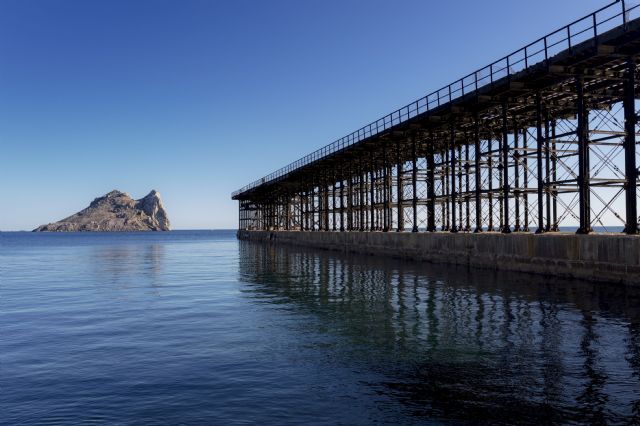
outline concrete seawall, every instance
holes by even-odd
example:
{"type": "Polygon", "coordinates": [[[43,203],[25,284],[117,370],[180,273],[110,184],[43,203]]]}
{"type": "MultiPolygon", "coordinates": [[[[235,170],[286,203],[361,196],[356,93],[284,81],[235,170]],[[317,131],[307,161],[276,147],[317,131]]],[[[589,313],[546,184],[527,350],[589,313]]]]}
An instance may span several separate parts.
{"type": "Polygon", "coordinates": [[[269,241],[332,250],[390,256],[430,262],[463,265],[500,270],[515,271],[605,282],[619,283],[640,286],[640,237],[612,234],[579,235],[568,233],[552,233],[539,235],[520,233],[507,234],[493,233],[470,234],[466,233],[456,233],[336,232],[267,231],[241,231],[237,233],[240,240],[269,241]]]}

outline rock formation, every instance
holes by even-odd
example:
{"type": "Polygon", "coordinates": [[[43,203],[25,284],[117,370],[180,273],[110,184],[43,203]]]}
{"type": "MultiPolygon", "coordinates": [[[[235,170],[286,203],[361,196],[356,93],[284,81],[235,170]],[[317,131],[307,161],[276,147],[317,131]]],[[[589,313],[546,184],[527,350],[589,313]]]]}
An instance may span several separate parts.
{"type": "Polygon", "coordinates": [[[158,192],[153,190],[144,198],[137,200],[132,199],[128,194],[115,190],[102,197],[97,198],[85,209],[60,221],[35,228],[34,232],[46,231],[59,232],[91,231],[170,231],[170,223],[164,208],[158,192]]]}

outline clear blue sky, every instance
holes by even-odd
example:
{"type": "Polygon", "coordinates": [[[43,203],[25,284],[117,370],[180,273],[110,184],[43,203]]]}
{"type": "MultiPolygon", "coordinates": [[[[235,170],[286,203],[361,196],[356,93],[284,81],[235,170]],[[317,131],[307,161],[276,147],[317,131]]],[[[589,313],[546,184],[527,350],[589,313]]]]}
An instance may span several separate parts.
{"type": "Polygon", "coordinates": [[[0,230],[22,230],[60,219],[85,207],[93,198],[118,188],[139,199],[152,189],[160,191],[175,229],[234,228],[237,224],[237,205],[229,199],[232,191],[373,120],[601,6],[605,1],[522,1],[328,0],[212,1],[199,0],[1,0],[0,9],[0,230]]]}

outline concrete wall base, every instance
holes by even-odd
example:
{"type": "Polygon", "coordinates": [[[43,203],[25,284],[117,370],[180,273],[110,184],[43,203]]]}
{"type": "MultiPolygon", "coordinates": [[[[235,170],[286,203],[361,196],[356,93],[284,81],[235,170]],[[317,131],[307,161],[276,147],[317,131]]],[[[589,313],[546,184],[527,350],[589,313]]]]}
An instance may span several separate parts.
{"type": "Polygon", "coordinates": [[[389,256],[429,262],[472,266],[482,268],[540,274],[594,281],[617,283],[640,286],[640,236],[609,234],[578,235],[570,233],[552,233],[537,235],[526,233],[503,234],[499,233],[464,233],[350,232],[257,231],[240,230],[237,235],[240,240],[266,241],[348,252],[389,256]]]}

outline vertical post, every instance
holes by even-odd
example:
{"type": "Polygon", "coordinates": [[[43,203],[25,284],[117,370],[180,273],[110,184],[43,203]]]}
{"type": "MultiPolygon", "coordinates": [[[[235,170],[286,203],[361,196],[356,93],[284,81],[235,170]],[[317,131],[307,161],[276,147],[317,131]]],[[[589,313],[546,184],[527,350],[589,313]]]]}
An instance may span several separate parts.
{"type": "Polygon", "coordinates": [[[369,231],[374,231],[375,229],[375,187],[374,166],[373,151],[370,151],[370,160],[371,160],[369,177],[370,175],[370,212],[369,231]]]}
{"type": "Polygon", "coordinates": [[[435,219],[435,174],[434,167],[435,169],[434,154],[434,138],[431,137],[428,145],[427,162],[427,231],[432,232],[436,232],[435,219]]]}
{"type": "Polygon", "coordinates": [[[471,230],[470,221],[471,220],[470,215],[470,161],[469,148],[470,150],[468,132],[466,136],[465,155],[465,202],[466,218],[466,222],[465,231],[468,232],[471,230]]]}
{"type": "Polygon", "coordinates": [[[523,189],[524,193],[523,197],[524,209],[524,222],[522,230],[524,232],[529,232],[529,214],[528,191],[529,187],[528,184],[529,180],[528,159],[529,155],[528,146],[528,128],[523,128],[523,151],[524,155],[523,164],[524,173],[523,180],[523,189]]]}
{"type": "Polygon", "coordinates": [[[404,230],[403,194],[403,165],[401,157],[400,146],[399,140],[396,145],[396,156],[397,172],[396,181],[397,203],[397,227],[396,231],[400,232],[404,230]]]}
{"type": "MultiPolygon", "coordinates": [[[[330,219],[329,221],[330,216],[329,203],[329,187],[328,182],[325,177],[325,179],[323,191],[324,197],[323,201],[324,209],[324,231],[330,231],[331,229],[329,225],[330,219]]],[[[330,210],[333,211],[333,208],[330,210]]],[[[333,183],[332,186],[333,188],[333,183]]]]}
{"type": "Polygon", "coordinates": [[[504,223],[503,182],[503,158],[502,154],[503,150],[503,141],[501,129],[496,135],[498,142],[497,156],[498,167],[497,165],[498,173],[498,186],[497,190],[498,204],[498,214],[499,216],[498,220],[499,224],[497,228],[498,231],[502,232],[504,223]]]}
{"type": "Polygon", "coordinates": [[[540,92],[536,92],[536,116],[537,146],[537,180],[538,216],[538,227],[535,234],[544,233],[544,224],[543,195],[543,189],[544,183],[543,179],[542,148],[544,141],[543,142],[542,123],[542,101],[540,92]]]}
{"type": "Polygon", "coordinates": [[[625,154],[625,170],[626,186],[625,190],[626,202],[626,224],[624,232],[628,234],[638,234],[637,187],[638,171],[636,163],[636,130],[637,118],[635,108],[635,79],[636,65],[633,57],[627,58],[627,67],[624,96],[625,138],[624,144],[625,154]]]}
{"type": "Polygon", "coordinates": [[[306,202],[307,206],[306,211],[306,231],[312,231],[314,227],[314,204],[313,206],[314,200],[314,189],[312,184],[311,188],[306,191],[306,202]]]}
{"type": "Polygon", "coordinates": [[[382,199],[381,195],[380,182],[381,170],[375,170],[374,175],[374,196],[375,204],[374,202],[375,207],[374,212],[374,230],[381,230],[380,221],[380,217],[382,213],[380,208],[380,204],[384,205],[381,201],[382,199]]]}
{"type": "Polygon", "coordinates": [[[298,211],[297,220],[298,220],[296,229],[300,231],[304,230],[303,229],[303,204],[302,191],[300,191],[296,193],[297,203],[297,213],[298,211]]]}
{"type": "Polygon", "coordinates": [[[345,231],[345,204],[344,183],[344,176],[341,176],[339,187],[340,187],[340,231],[343,232],[345,231]]]}
{"type": "Polygon", "coordinates": [[[304,213],[305,201],[303,195],[303,191],[300,191],[299,196],[299,201],[300,207],[299,205],[300,219],[299,217],[300,224],[299,222],[300,227],[300,231],[304,231],[304,213]]]}
{"type": "Polygon", "coordinates": [[[545,177],[546,215],[546,224],[545,231],[551,231],[551,208],[552,204],[551,199],[551,139],[549,113],[547,110],[545,113],[545,169],[546,173],[545,177]]]}
{"type": "Polygon", "coordinates": [[[552,181],[553,183],[550,189],[552,197],[552,222],[551,231],[555,232],[559,231],[558,223],[557,208],[557,201],[558,193],[556,184],[557,180],[557,159],[556,136],[556,123],[555,118],[551,123],[552,134],[551,135],[551,159],[552,181]]]}
{"type": "Polygon", "coordinates": [[[510,233],[511,231],[509,217],[510,213],[509,202],[509,193],[510,189],[509,180],[509,152],[507,112],[508,112],[508,106],[506,101],[503,101],[502,106],[502,140],[503,172],[503,201],[504,215],[502,231],[504,233],[510,233]]]}
{"type": "Polygon", "coordinates": [[[391,165],[391,160],[387,165],[387,178],[386,187],[387,199],[386,203],[387,215],[387,229],[389,232],[393,227],[393,168],[391,165]]]}
{"type": "Polygon", "coordinates": [[[413,216],[412,221],[413,223],[412,232],[418,232],[417,213],[417,159],[416,140],[416,136],[412,136],[412,196],[412,212],[413,216]]]}
{"type": "Polygon", "coordinates": [[[292,216],[291,213],[291,202],[290,204],[291,197],[288,195],[286,195],[285,202],[286,215],[285,230],[289,231],[290,229],[292,216]]]}
{"type": "Polygon", "coordinates": [[[383,197],[382,215],[383,219],[383,232],[389,232],[388,215],[388,204],[389,200],[388,193],[388,176],[387,151],[386,142],[383,142],[382,146],[383,162],[382,177],[383,183],[382,187],[383,197]]]}
{"type": "Polygon", "coordinates": [[[307,224],[308,212],[308,208],[307,210],[308,203],[307,198],[307,194],[305,191],[301,191],[301,231],[306,231],[307,229],[306,222],[307,224]]]}
{"type": "Polygon", "coordinates": [[[307,190],[306,195],[306,202],[307,206],[306,213],[306,231],[313,231],[314,229],[314,187],[312,182],[311,187],[307,190]]]}
{"type": "Polygon", "coordinates": [[[521,199],[520,180],[520,161],[519,138],[519,130],[516,124],[514,128],[514,162],[515,168],[514,172],[515,187],[513,191],[514,195],[515,203],[515,217],[514,232],[520,232],[520,203],[521,199]]]}
{"type": "Polygon", "coordinates": [[[486,229],[490,232],[494,230],[493,221],[493,178],[494,180],[493,171],[493,135],[491,131],[489,131],[487,143],[488,143],[487,152],[488,174],[488,216],[489,214],[488,229],[486,229]]]}
{"type": "Polygon", "coordinates": [[[348,199],[347,202],[347,231],[353,231],[353,176],[353,172],[350,164],[349,169],[348,187],[347,194],[348,199]]]}
{"type": "Polygon", "coordinates": [[[267,208],[267,205],[263,202],[262,201],[260,205],[261,211],[261,221],[262,225],[261,226],[262,230],[268,230],[267,208]]]}
{"type": "Polygon", "coordinates": [[[477,111],[475,115],[474,132],[474,156],[475,192],[475,206],[476,226],[474,232],[477,233],[482,232],[481,197],[481,188],[482,188],[480,163],[481,155],[481,147],[479,125],[479,120],[477,111]]]}
{"type": "Polygon", "coordinates": [[[278,207],[277,200],[271,199],[269,205],[270,228],[270,229],[274,230],[278,230],[278,207]]]}
{"type": "Polygon", "coordinates": [[[360,231],[365,231],[365,213],[364,209],[365,187],[364,183],[365,177],[365,172],[363,166],[363,161],[361,156],[360,160],[359,181],[359,221],[360,231]]]}
{"type": "Polygon", "coordinates": [[[321,230],[323,220],[322,219],[322,187],[320,181],[317,187],[315,187],[315,183],[314,181],[313,200],[313,216],[314,222],[312,226],[312,230],[321,230]]]}
{"type": "MultiPolygon", "coordinates": [[[[319,196],[317,196],[316,187],[316,183],[314,180],[313,185],[311,192],[311,231],[316,231],[316,215],[320,216],[319,215],[319,196]]],[[[318,228],[320,224],[318,219],[318,228]]]]}
{"type": "Polygon", "coordinates": [[[317,224],[316,216],[318,213],[318,209],[319,207],[317,203],[317,199],[316,184],[315,179],[312,184],[311,195],[311,202],[310,206],[311,210],[310,221],[311,219],[310,226],[310,231],[316,231],[316,222],[317,224]]]}
{"type": "Polygon", "coordinates": [[[331,187],[332,191],[332,230],[335,231],[337,230],[337,220],[336,215],[337,211],[336,206],[336,192],[337,188],[335,180],[335,176],[333,180],[332,178],[332,183],[331,187]]]}
{"type": "Polygon", "coordinates": [[[458,232],[458,228],[456,222],[456,202],[457,204],[456,195],[456,167],[455,134],[455,126],[453,120],[450,125],[450,136],[449,140],[450,160],[450,174],[451,180],[450,201],[451,219],[451,223],[450,232],[454,233],[458,232]]]}
{"type": "Polygon", "coordinates": [[[264,202],[260,203],[261,213],[262,230],[267,230],[269,229],[268,218],[268,205],[264,202]]]}
{"type": "Polygon", "coordinates": [[[442,210],[443,214],[442,229],[444,231],[449,231],[450,227],[450,222],[449,201],[451,197],[450,184],[449,186],[450,160],[448,142],[443,141],[441,160],[441,168],[442,172],[441,176],[442,182],[442,186],[444,189],[441,203],[443,207],[442,210]]]}
{"type": "Polygon", "coordinates": [[[318,230],[322,231],[324,223],[324,212],[323,214],[324,207],[323,203],[324,199],[324,184],[321,179],[318,185],[317,196],[317,206],[318,230]]]}
{"type": "MultiPolygon", "coordinates": [[[[328,210],[328,205],[324,202],[328,201],[326,181],[326,176],[320,182],[318,189],[318,203],[319,207],[318,224],[318,229],[321,231],[327,231],[329,226],[325,227],[325,216],[328,210]]],[[[328,214],[327,216],[326,216],[328,221],[328,214]]]]}
{"type": "Polygon", "coordinates": [[[590,204],[589,196],[590,194],[588,178],[589,173],[588,162],[589,149],[588,144],[588,132],[587,113],[584,100],[584,89],[582,77],[576,77],[577,104],[578,116],[577,122],[578,150],[578,159],[579,165],[578,170],[579,208],[580,227],[577,231],[578,234],[587,234],[591,231],[590,226],[590,204]]]}
{"type": "Polygon", "coordinates": [[[462,144],[459,144],[457,148],[457,157],[458,161],[457,174],[458,181],[457,186],[458,192],[457,196],[458,204],[458,230],[463,230],[463,201],[462,192],[463,188],[462,181],[462,176],[464,168],[463,164],[462,149],[462,144]]]}
{"type": "Polygon", "coordinates": [[[304,230],[310,232],[311,228],[309,224],[310,211],[311,209],[309,203],[310,203],[309,190],[310,189],[307,189],[304,194],[304,201],[305,205],[304,214],[304,230]]]}

